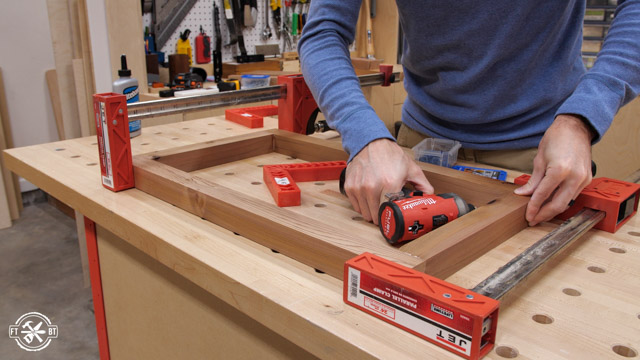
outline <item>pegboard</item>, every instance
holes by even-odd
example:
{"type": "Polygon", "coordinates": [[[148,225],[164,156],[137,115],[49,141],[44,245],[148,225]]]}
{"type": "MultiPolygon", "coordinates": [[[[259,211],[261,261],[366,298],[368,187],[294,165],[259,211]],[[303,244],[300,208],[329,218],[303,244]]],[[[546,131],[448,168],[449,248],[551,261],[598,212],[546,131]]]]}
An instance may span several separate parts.
{"type": "MultiPolygon", "coordinates": [[[[164,46],[160,50],[167,55],[175,53],[178,39],[181,32],[188,28],[192,31],[189,37],[192,48],[192,52],[195,52],[195,41],[196,37],[200,32],[200,25],[211,40],[211,48],[214,49],[215,45],[215,37],[213,21],[213,3],[215,2],[219,9],[219,20],[222,39],[222,56],[223,62],[231,62],[235,61],[235,56],[240,55],[238,44],[229,46],[225,46],[229,41],[229,33],[225,16],[224,15],[224,8],[222,0],[198,0],[164,46]]],[[[255,45],[278,44],[280,48],[280,52],[287,51],[295,51],[299,36],[291,36],[292,46],[284,50],[284,40],[282,36],[278,39],[271,9],[267,6],[268,0],[257,0],[258,12],[257,20],[255,25],[251,27],[243,27],[243,33],[246,51],[250,55],[255,54],[255,45]],[[265,23],[265,9],[269,10],[269,24],[271,28],[272,35],[271,39],[263,40],[261,36],[265,23]]],[[[143,19],[143,31],[146,26],[151,27],[151,14],[144,14],[143,19]]],[[[195,53],[192,53],[193,59],[195,65],[195,53]]],[[[282,14],[284,9],[280,9],[282,14]]]]}

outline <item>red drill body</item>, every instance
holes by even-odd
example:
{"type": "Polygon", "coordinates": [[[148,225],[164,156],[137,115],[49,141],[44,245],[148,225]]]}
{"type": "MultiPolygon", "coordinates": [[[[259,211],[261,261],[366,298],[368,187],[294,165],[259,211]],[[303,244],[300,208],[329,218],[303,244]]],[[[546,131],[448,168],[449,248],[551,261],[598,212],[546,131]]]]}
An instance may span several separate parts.
{"type": "Polygon", "coordinates": [[[379,227],[386,240],[392,244],[412,240],[421,236],[436,228],[456,219],[474,209],[472,205],[468,204],[456,194],[449,193],[437,195],[425,195],[421,192],[414,192],[408,197],[383,202],[379,210],[379,227]]]}

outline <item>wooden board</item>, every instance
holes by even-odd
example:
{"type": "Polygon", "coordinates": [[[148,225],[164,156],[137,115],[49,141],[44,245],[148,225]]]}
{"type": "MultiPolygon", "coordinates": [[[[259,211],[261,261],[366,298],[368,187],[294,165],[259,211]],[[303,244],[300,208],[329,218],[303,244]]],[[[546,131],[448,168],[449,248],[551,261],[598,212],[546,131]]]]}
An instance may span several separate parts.
{"type": "MultiPolygon", "coordinates": [[[[278,208],[267,195],[266,186],[254,190],[251,185],[262,184],[262,163],[254,164],[252,173],[234,187],[233,182],[224,184],[225,167],[235,161],[249,160],[262,155],[275,153],[306,161],[346,160],[347,155],[335,141],[326,141],[278,130],[253,134],[142,155],[134,157],[134,167],[136,188],[289,256],[340,279],[345,261],[365,251],[371,252],[396,262],[442,278],[450,275],[525,227],[524,213],[528,198],[512,194],[514,186],[453,170],[424,164],[427,176],[439,193],[454,192],[477,207],[475,211],[463,217],[403,246],[395,247],[388,244],[373,225],[362,221],[354,221],[358,216],[339,193],[336,184],[324,194],[339,200],[321,202],[321,213],[304,210],[311,206],[306,200],[301,207],[278,208]],[[215,175],[209,176],[199,171],[211,168],[215,175]],[[342,214],[329,219],[325,214],[336,212],[342,214]]],[[[272,163],[282,163],[282,159],[272,163]]]]}

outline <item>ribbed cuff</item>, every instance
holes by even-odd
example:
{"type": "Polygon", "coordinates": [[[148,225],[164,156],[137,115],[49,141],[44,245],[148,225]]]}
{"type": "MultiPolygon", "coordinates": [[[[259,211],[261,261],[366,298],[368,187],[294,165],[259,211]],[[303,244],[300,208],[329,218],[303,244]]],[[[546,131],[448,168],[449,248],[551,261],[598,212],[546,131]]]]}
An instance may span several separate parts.
{"type": "Polygon", "coordinates": [[[364,108],[354,112],[341,122],[340,128],[338,129],[342,137],[342,143],[345,150],[349,155],[349,162],[367,145],[371,142],[378,139],[384,138],[395,141],[382,121],[378,117],[373,108],[364,108]]]}
{"type": "Polygon", "coordinates": [[[596,134],[591,144],[598,142],[610,126],[615,115],[621,106],[621,100],[620,95],[615,92],[602,82],[592,78],[587,78],[588,74],[579,84],[574,92],[559,108],[556,112],[555,116],[563,114],[569,114],[582,116],[592,127],[596,134]]]}

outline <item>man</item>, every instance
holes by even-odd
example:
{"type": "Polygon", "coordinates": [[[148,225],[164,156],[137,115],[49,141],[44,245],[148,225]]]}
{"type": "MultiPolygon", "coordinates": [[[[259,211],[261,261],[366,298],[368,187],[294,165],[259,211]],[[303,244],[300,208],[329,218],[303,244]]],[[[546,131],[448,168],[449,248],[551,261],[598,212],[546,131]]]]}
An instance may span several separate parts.
{"type": "MultiPolygon", "coordinates": [[[[471,1],[397,0],[400,21],[405,37],[402,60],[408,97],[403,106],[403,131],[461,141],[463,148],[508,159],[525,151],[536,156],[532,161],[532,176],[529,183],[515,190],[518,195],[531,195],[525,216],[531,226],[550,219],[566,209],[569,204],[591,180],[591,145],[602,137],[620,107],[635,98],[640,90],[640,0],[619,0],[616,15],[595,65],[586,73],[581,58],[582,31],[585,0],[544,1],[524,0],[471,1]]],[[[415,163],[405,155],[363,96],[349,58],[348,44],[353,41],[361,0],[314,0],[298,48],[305,78],[329,124],[342,134],[343,146],[350,156],[346,174],[345,190],[354,208],[367,220],[376,223],[378,208],[386,193],[397,192],[407,181],[426,193],[433,193],[433,188],[415,163]]]]}

